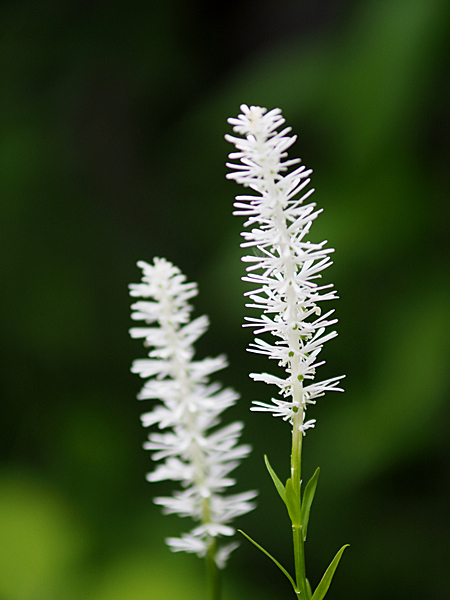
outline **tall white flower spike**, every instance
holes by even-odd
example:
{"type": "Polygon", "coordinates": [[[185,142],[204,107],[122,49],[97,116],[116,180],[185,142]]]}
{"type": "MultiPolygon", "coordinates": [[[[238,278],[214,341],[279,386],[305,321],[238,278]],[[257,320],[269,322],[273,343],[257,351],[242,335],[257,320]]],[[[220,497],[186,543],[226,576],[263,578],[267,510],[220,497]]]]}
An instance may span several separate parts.
{"type": "Polygon", "coordinates": [[[296,140],[296,136],[289,137],[290,127],[277,131],[285,122],[279,108],[268,111],[262,107],[242,105],[240,116],[228,119],[235,133],[244,137],[225,136],[238,150],[228,156],[233,162],[226,165],[233,170],[227,177],[255,191],[256,195],[236,196],[234,215],[246,217],[243,248],[256,248],[255,254],[241,258],[248,264],[246,280],[257,287],[247,294],[253,302],[245,306],[264,311],[259,318],[246,318],[246,326],[255,327],[255,334],[270,332],[277,339],[272,345],[257,337],[249,350],[276,360],[285,370],[285,378],[267,374],[250,374],[253,379],[278,386],[281,398],[272,399],[272,404],[255,401],[252,410],[270,412],[287,420],[303,433],[315,424],[315,419],[305,421],[306,408],[327,391],[343,391],[338,385],[343,376],[335,377],[319,383],[305,384],[314,378],[316,368],[322,364],[317,358],[325,342],[335,337],[337,332],[325,333],[326,328],[336,323],[337,319],[331,318],[333,309],[323,315],[316,303],[337,298],[331,284],[319,286],[316,282],[322,271],[332,264],[329,255],[335,250],[325,247],[326,242],[314,243],[305,240],[313,221],[321,212],[314,203],[304,204],[315,190],[304,191],[310,182],[311,169],[300,166],[289,172],[290,167],[299,163],[300,159],[287,160],[287,150],[296,140]]]}
{"type": "Polygon", "coordinates": [[[140,260],[137,265],[143,270],[142,283],[130,285],[130,296],[143,298],[132,305],[132,320],[144,321],[145,326],[130,329],[131,338],[143,338],[145,347],[150,347],[148,358],[135,360],[131,370],[147,380],[138,396],[139,400],[158,399],[159,403],[141,417],[144,427],[156,425],[165,433],[151,433],[144,447],[153,452],[152,459],[162,462],[147,477],[148,481],[174,480],[180,482],[182,489],[174,492],[173,496],[156,498],[155,503],[163,506],[163,512],[189,516],[200,524],[189,533],[166,540],[171,550],[191,552],[201,557],[209,555],[219,568],[223,568],[230,553],[238,544],[234,542],[218,547],[215,539],[222,536],[231,537],[236,531],[228,524],[235,518],[255,508],[252,500],[257,494],[253,491],[232,495],[222,495],[236,481],[228,476],[249,453],[251,449],[248,445],[237,445],[243,426],[239,422],[217,429],[221,413],[236,402],[238,396],[232,389],[222,389],[219,383],[209,383],[209,375],[227,366],[225,356],[194,361],[194,343],[208,328],[208,320],[205,315],[190,321],[191,306],[187,301],[197,295],[197,284],[187,282],[180,270],[164,259],[155,258],[152,265],[140,260]]]}
{"type": "Polygon", "coordinates": [[[292,444],[290,476],[284,485],[266,459],[266,466],[291,519],[294,551],[295,580],[284,567],[256,542],[246,536],[276,564],[291,583],[297,598],[308,600],[323,600],[346,545],[339,550],[313,594],[306,575],[304,548],[310,511],[319,475],[318,468],[302,492],[301,462],[302,442],[306,430],[315,426],[315,419],[306,420],[306,407],[328,391],[343,391],[338,387],[341,377],[336,377],[314,384],[315,369],[322,364],[317,360],[324,343],[337,335],[335,331],[325,334],[326,328],[336,323],[332,309],[323,315],[316,303],[337,298],[331,285],[317,285],[322,271],[332,264],[329,256],[333,249],[325,248],[326,242],[314,243],[306,240],[313,222],[320,212],[314,203],[305,203],[314,190],[305,191],[309,183],[311,171],[302,166],[291,169],[300,159],[287,159],[287,150],[296,140],[295,136],[289,137],[290,127],[279,130],[285,123],[279,108],[267,112],[265,108],[242,105],[240,116],[228,120],[236,134],[243,137],[225,136],[238,150],[229,155],[232,162],[227,164],[233,171],[226,176],[253,190],[254,194],[236,196],[234,215],[246,217],[243,248],[254,248],[254,254],[242,258],[248,264],[246,280],[256,287],[248,294],[252,302],[246,306],[262,311],[260,317],[246,318],[247,326],[255,328],[255,335],[269,333],[278,339],[271,343],[257,337],[248,350],[275,359],[285,372],[284,377],[265,373],[250,375],[253,379],[279,387],[279,398],[272,398],[272,404],[255,401],[252,410],[268,412],[292,423],[292,444]]]}

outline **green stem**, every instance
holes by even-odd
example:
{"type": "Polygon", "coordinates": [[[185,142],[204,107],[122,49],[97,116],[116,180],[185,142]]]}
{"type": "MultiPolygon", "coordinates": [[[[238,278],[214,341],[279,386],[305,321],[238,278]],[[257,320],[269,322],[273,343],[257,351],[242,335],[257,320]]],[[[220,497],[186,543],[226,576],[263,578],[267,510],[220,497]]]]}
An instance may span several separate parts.
{"type": "Polygon", "coordinates": [[[215,560],[216,554],[216,539],[212,537],[212,539],[205,557],[206,565],[206,571],[208,592],[207,596],[208,600],[220,600],[221,598],[220,582],[219,571],[215,560]]]}
{"type": "Polygon", "coordinates": [[[298,492],[298,499],[300,504],[301,467],[301,458],[303,434],[299,429],[299,427],[302,423],[303,417],[302,411],[300,409],[296,414],[294,419],[292,435],[291,469],[291,476],[294,490],[297,495],[298,492]]]}
{"type": "MultiPolygon", "coordinates": [[[[300,515],[296,520],[292,522],[295,570],[297,594],[304,600],[308,599],[305,563],[304,542],[303,530],[300,515]]],[[[303,411],[299,410],[294,419],[292,437],[291,472],[294,493],[296,494],[299,508],[298,514],[301,515],[301,460],[303,434],[299,427],[302,423],[303,419],[303,411]]]]}
{"type": "Polygon", "coordinates": [[[292,526],[293,532],[294,554],[296,582],[296,587],[301,593],[301,598],[307,600],[308,596],[306,591],[307,587],[306,578],[304,546],[302,526],[292,526]]]}

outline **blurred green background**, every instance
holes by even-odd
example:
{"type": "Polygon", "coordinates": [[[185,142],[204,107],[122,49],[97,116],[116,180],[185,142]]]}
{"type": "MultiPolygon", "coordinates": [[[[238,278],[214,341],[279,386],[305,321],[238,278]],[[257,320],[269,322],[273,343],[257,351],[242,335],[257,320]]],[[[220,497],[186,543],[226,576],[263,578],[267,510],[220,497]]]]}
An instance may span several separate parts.
{"type": "MultiPolygon", "coordinates": [[[[230,215],[237,186],[225,179],[227,117],[237,115],[241,102],[281,108],[299,138],[291,152],[314,170],[315,201],[325,210],[313,227],[311,239],[335,246],[334,265],[325,276],[335,283],[341,299],[336,303],[339,337],[326,346],[320,378],[346,373],[345,394],[330,394],[309,411],[318,424],[305,440],[305,478],[320,464],[322,471],[307,540],[308,573],[315,586],[338,547],[350,542],[327,599],[446,600],[450,597],[450,375],[449,191],[450,187],[450,3],[446,0],[231,0],[226,3],[198,0],[137,1],[133,2],[16,0],[0,4],[0,228],[2,393],[0,491],[0,600],[195,600],[204,598],[202,564],[196,557],[169,553],[163,538],[190,529],[190,524],[176,517],[161,517],[152,496],[171,493],[171,484],[147,484],[143,476],[152,468],[138,414],[149,408],[134,399],[142,382],[128,372],[132,359],[145,356],[141,343],[128,339],[129,313],[128,283],[139,281],[136,261],[164,255],[201,286],[195,314],[208,313],[213,324],[198,346],[199,357],[227,352],[231,365],[219,378],[242,393],[240,404],[224,420],[246,419],[244,438],[255,450],[238,471],[238,490],[260,489],[259,508],[238,524],[289,567],[292,553],[288,519],[265,471],[262,457],[265,452],[280,475],[287,476],[290,445],[289,425],[248,410],[252,399],[268,400],[273,390],[248,380],[248,372],[267,370],[266,358],[245,352],[252,333],[240,327],[245,313],[239,243],[241,220],[230,215]]],[[[269,561],[244,540],[224,573],[224,600],[266,600],[293,596],[288,583],[269,561]]]]}

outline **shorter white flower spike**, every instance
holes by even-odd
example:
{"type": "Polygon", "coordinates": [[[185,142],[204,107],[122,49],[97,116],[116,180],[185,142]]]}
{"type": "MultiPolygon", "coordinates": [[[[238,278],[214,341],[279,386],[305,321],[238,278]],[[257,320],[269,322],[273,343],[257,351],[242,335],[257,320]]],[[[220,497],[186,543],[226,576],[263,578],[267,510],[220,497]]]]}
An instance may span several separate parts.
{"type": "Polygon", "coordinates": [[[247,306],[264,312],[259,318],[247,318],[245,326],[254,327],[256,335],[270,333],[278,339],[271,344],[257,337],[248,351],[268,356],[285,369],[286,378],[267,374],[250,374],[254,380],[276,385],[282,398],[272,399],[273,405],[255,401],[252,410],[268,412],[281,417],[303,433],[315,425],[315,420],[305,421],[305,413],[308,405],[327,391],[343,391],[338,385],[343,376],[305,386],[305,381],[314,379],[316,368],[324,363],[316,361],[324,343],[338,335],[335,331],[325,333],[326,328],[336,323],[338,319],[330,318],[334,311],[330,310],[322,316],[317,302],[337,299],[331,284],[319,286],[317,282],[323,270],[332,264],[329,256],[334,250],[326,247],[326,241],[315,243],[305,240],[314,221],[321,211],[316,209],[315,203],[304,203],[315,190],[304,191],[310,182],[311,171],[303,166],[291,167],[300,163],[300,159],[287,159],[287,149],[296,141],[296,136],[289,137],[290,127],[277,131],[285,122],[278,108],[268,111],[262,107],[242,105],[240,116],[228,119],[235,133],[243,137],[225,136],[238,150],[228,156],[233,162],[226,164],[233,171],[226,176],[256,193],[236,197],[234,215],[243,216],[247,219],[243,226],[250,229],[242,233],[244,241],[240,246],[254,248],[255,255],[244,256],[242,260],[247,264],[247,275],[243,280],[252,283],[256,288],[246,294],[253,302],[247,306]]]}
{"type": "MultiPolygon", "coordinates": [[[[172,497],[155,498],[155,503],[163,507],[163,512],[188,516],[199,523],[190,533],[166,540],[171,550],[191,552],[203,558],[216,538],[233,535],[236,531],[229,524],[234,518],[253,510],[256,492],[252,491],[233,495],[223,495],[224,491],[236,482],[228,476],[251,451],[250,445],[237,445],[243,426],[239,421],[218,429],[221,413],[236,402],[238,396],[232,389],[222,389],[219,383],[209,383],[209,375],[227,366],[226,358],[222,356],[195,361],[193,344],[208,328],[208,319],[205,315],[190,322],[191,305],[187,302],[198,293],[196,283],[186,283],[186,278],[177,268],[165,259],[155,258],[152,265],[140,260],[137,265],[143,270],[142,283],[130,285],[130,296],[143,298],[132,305],[132,320],[143,321],[147,325],[130,329],[131,337],[144,339],[144,345],[150,348],[148,358],[135,360],[131,370],[147,380],[138,396],[140,400],[159,399],[159,403],[141,417],[144,426],[158,426],[162,433],[152,432],[143,447],[153,452],[152,459],[162,461],[147,477],[148,481],[174,480],[180,482],[182,489],[174,492],[172,497]]],[[[230,553],[238,544],[233,543],[218,547],[215,560],[219,568],[224,567],[230,553]]]]}

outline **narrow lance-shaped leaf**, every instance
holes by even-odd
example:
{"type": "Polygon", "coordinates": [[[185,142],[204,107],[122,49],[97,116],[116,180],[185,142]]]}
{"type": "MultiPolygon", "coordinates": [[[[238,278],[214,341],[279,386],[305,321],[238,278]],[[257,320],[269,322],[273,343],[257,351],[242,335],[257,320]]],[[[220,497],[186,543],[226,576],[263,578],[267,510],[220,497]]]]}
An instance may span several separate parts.
{"type": "Polygon", "coordinates": [[[271,466],[269,461],[267,455],[264,456],[266,466],[271,477],[279,494],[281,498],[287,507],[286,491],[284,486],[280,480],[271,466]]]}
{"type": "Polygon", "coordinates": [[[303,537],[304,541],[306,540],[310,511],[311,507],[314,497],[320,471],[320,468],[317,468],[313,476],[309,481],[305,489],[302,502],[301,513],[301,518],[303,530],[303,537]]]}
{"type": "Polygon", "coordinates": [[[311,600],[312,596],[312,592],[310,584],[308,579],[306,577],[306,584],[307,600],[311,600]]]}
{"type": "Polygon", "coordinates": [[[311,600],[323,600],[327,591],[328,591],[330,585],[335,571],[338,565],[344,551],[349,544],[342,547],[338,552],[329,566],[314,593],[311,600]]]}
{"type": "Polygon", "coordinates": [[[244,532],[241,530],[237,530],[244,536],[261,551],[273,561],[276,565],[289,580],[295,592],[297,593],[297,589],[294,580],[285,568],[267,551],[244,532]]]}

